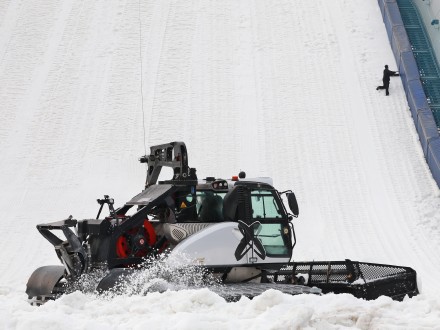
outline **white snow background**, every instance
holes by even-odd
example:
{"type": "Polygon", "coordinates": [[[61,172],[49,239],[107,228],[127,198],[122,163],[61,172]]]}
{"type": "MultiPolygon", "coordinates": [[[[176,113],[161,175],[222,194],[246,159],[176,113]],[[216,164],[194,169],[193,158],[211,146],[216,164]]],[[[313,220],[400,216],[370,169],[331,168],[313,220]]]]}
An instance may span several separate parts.
{"type": "Polygon", "coordinates": [[[425,162],[399,77],[392,79],[389,97],[374,88],[380,84],[384,63],[396,67],[376,0],[252,0],[124,0],[72,1],[0,0],[0,328],[9,329],[326,329],[440,329],[439,277],[440,273],[440,193],[425,162]],[[76,292],[38,308],[28,305],[25,290],[27,278],[39,266],[59,263],[51,245],[36,231],[36,224],[64,219],[71,214],[77,219],[94,218],[99,207],[95,200],[109,193],[119,206],[143,189],[146,168],[136,160],[145,153],[143,126],[146,146],[180,140],[187,144],[190,166],[197,168],[199,177],[229,177],[244,169],[250,177],[271,176],[279,190],[294,189],[300,205],[300,217],[295,220],[298,242],[294,252],[294,260],[356,260],[414,267],[423,286],[420,296],[397,303],[386,297],[366,302],[348,295],[290,296],[271,290],[254,299],[228,303],[208,289],[103,298],[76,292]],[[144,98],[142,112],[141,75],[144,98]]]}

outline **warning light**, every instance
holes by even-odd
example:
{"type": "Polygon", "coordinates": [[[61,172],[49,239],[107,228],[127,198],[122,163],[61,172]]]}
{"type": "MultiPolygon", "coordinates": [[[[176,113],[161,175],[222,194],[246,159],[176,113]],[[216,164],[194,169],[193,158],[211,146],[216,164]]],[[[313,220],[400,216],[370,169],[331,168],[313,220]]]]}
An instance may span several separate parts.
{"type": "Polygon", "coordinates": [[[186,208],[187,207],[185,203],[183,201],[180,205],[181,210],[182,208],[186,208]]]}
{"type": "Polygon", "coordinates": [[[238,181],[238,176],[232,176],[232,181],[238,181]]]}

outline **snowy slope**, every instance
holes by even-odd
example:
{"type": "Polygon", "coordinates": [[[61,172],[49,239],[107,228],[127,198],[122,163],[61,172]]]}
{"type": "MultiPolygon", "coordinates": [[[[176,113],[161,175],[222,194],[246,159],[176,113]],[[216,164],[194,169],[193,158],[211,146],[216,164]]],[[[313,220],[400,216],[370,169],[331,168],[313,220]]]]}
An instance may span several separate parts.
{"type": "MultiPolygon", "coordinates": [[[[180,325],[172,318],[156,327],[190,328],[191,320],[219,328],[271,325],[264,311],[285,311],[274,327],[314,326],[357,326],[361,328],[398,324],[409,327],[439,325],[440,305],[434,293],[440,291],[436,282],[440,269],[440,193],[425,163],[400,81],[393,78],[389,98],[374,88],[381,83],[383,64],[396,68],[377,4],[375,0],[295,1],[229,0],[219,1],[70,1],[0,0],[0,208],[3,214],[0,226],[2,260],[0,264],[0,315],[8,319],[6,327],[24,328],[31,324],[67,326],[62,316],[70,310],[68,319],[85,314],[82,327],[96,326],[94,314],[109,315],[101,321],[122,328],[138,302],[153,304],[149,297],[101,302],[78,294],[36,310],[26,305],[25,284],[31,272],[40,265],[59,263],[50,245],[35,229],[35,224],[67,218],[71,214],[78,219],[96,216],[96,198],[109,193],[120,205],[142,189],[146,170],[137,160],[149,145],[179,140],[187,143],[190,166],[197,168],[199,177],[211,176],[228,177],[243,169],[251,176],[272,176],[278,189],[294,189],[300,203],[300,218],[295,222],[299,241],[294,252],[296,260],[350,259],[410,266],[416,269],[423,283],[424,295],[401,304],[389,301],[361,302],[346,296],[330,296],[321,301],[313,297],[288,297],[269,292],[267,300],[238,302],[239,309],[249,310],[250,315],[230,313],[236,306],[223,303],[208,292],[175,293],[154,298],[157,310],[163,310],[163,319],[176,312],[185,321],[180,325]],[[191,307],[167,309],[170,298],[182,307],[189,298],[191,307]],[[197,318],[199,306],[208,313],[206,318],[197,318]],[[118,316],[109,314],[118,306],[122,309],[118,316]],[[236,322],[227,323],[228,315],[235,315],[236,322]],[[372,318],[359,321],[358,316],[367,314],[372,318]],[[400,318],[403,308],[409,317],[400,318]],[[141,76],[144,98],[141,102],[141,76]]],[[[152,316],[140,307],[132,321],[152,316]]]]}

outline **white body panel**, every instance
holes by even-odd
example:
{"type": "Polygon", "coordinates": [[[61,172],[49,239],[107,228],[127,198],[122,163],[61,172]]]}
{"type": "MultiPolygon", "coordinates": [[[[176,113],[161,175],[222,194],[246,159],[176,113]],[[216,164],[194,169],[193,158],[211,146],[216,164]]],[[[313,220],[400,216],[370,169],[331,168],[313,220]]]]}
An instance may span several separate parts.
{"type": "MultiPolygon", "coordinates": [[[[215,224],[196,233],[190,236],[177,245],[172,251],[171,256],[176,255],[183,255],[188,258],[196,264],[211,266],[245,265],[250,264],[249,260],[252,256],[252,250],[249,250],[245,256],[241,260],[236,260],[235,252],[243,236],[238,228],[238,223],[232,222],[223,222],[215,224]]],[[[267,257],[263,260],[254,255],[253,258],[255,264],[264,263],[284,263],[289,261],[289,258],[275,258],[267,257]]]]}

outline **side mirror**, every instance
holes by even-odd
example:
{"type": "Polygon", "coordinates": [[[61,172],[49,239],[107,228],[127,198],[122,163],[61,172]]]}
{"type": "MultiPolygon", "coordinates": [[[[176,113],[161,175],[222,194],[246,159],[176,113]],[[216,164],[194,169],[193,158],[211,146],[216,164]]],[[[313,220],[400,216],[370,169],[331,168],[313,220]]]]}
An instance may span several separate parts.
{"type": "Polygon", "coordinates": [[[299,211],[298,204],[294,193],[292,192],[286,194],[288,202],[289,207],[294,217],[298,217],[299,211]]]}

